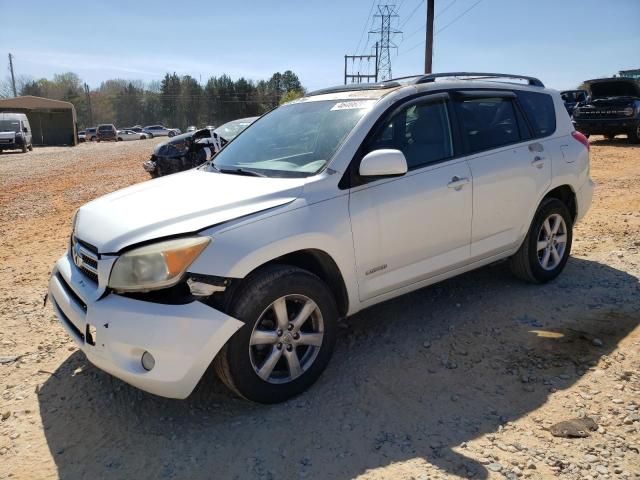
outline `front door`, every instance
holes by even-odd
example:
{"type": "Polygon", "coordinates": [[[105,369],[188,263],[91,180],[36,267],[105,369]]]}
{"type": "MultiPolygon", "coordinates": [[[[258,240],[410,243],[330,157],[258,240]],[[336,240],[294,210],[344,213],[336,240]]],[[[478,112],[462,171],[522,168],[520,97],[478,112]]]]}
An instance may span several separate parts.
{"type": "Polygon", "coordinates": [[[363,155],[378,148],[396,148],[405,154],[409,171],[403,177],[378,179],[352,188],[349,203],[360,297],[364,301],[423,280],[461,265],[469,260],[472,206],[471,172],[465,160],[455,158],[449,118],[448,100],[441,97],[434,101],[427,98],[422,101],[413,101],[386,120],[364,150],[363,155]]]}

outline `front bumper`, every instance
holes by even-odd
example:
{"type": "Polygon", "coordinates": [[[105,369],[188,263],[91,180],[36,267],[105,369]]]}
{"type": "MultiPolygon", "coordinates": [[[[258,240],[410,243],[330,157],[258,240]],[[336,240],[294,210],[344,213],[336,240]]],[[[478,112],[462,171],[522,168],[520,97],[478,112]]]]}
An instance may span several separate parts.
{"type": "Polygon", "coordinates": [[[57,261],[49,282],[49,297],[60,322],[92,363],[99,368],[138,388],[157,395],[173,398],[186,398],[194,389],[213,359],[228,340],[244,324],[237,320],[198,301],[182,305],[169,305],[145,302],[110,293],[95,300],[95,285],[77,269],[68,254],[57,261]],[[155,357],[155,367],[150,371],[145,370],[141,363],[141,356],[146,350],[155,357]]]}
{"type": "Polygon", "coordinates": [[[594,119],[585,119],[580,117],[572,119],[576,130],[582,133],[592,135],[623,134],[637,129],[640,124],[640,119],[632,117],[624,118],[606,119],[608,118],[594,119]]]}

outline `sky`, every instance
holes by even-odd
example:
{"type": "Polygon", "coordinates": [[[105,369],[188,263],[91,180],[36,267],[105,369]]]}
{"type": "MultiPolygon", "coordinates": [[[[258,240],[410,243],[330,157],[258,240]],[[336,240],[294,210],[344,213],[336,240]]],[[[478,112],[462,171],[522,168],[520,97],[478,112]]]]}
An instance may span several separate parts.
{"type": "MultiPolygon", "coordinates": [[[[343,83],[344,55],[369,52],[377,37],[365,32],[378,27],[379,19],[369,14],[377,9],[378,0],[330,0],[140,1],[57,1],[0,0],[0,11],[6,20],[0,28],[0,79],[8,72],[8,53],[13,53],[15,73],[36,79],[67,71],[75,72],[94,89],[105,79],[119,78],[149,81],[161,79],[167,71],[190,75],[204,83],[211,76],[226,73],[234,78],[267,79],[274,72],[290,69],[297,73],[306,89],[314,89],[343,83]]],[[[486,71],[525,74],[538,77],[549,87],[560,89],[574,88],[583,80],[616,74],[620,70],[640,67],[640,0],[435,0],[436,9],[433,71],[486,71]]],[[[393,77],[422,73],[424,66],[424,30],[426,11],[424,0],[389,0],[399,14],[393,21],[394,29],[405,32],[392,37],[398,48],[390,51],[393,77]]]]}

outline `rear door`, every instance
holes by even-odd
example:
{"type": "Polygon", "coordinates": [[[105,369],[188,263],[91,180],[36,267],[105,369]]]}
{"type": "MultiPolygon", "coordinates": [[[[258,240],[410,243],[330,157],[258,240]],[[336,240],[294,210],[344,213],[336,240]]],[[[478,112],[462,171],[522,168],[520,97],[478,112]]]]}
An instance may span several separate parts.
{"type": "Polygon", "coordinates": [[[493,256],[517,246],[528,226],[530,211],[551,183],[551,151],[544,143],[533,137],[529,124],[518,103],[516,93],[508,91],[464,91],[455,96],[456,112],[461,133],[469,155],[467,159],[473,178],[473,214],[471,240],[471,257],[476,260],[493,256]]]}
{"type": "Polygon", "coordinates": [[[464,159],[455,157],[447,94],[427,97],[406,104],[382,122],[377,131],[363,147],[362,155],[377,149],[390,148],[401,150],[405,154],[409,171],[401,177],[376,179],[351,188],[349,204],[360,297],[363,301],[412,284],[460,266],[468,260],[471,228],[472,198],[470,169],[464,159]]]}

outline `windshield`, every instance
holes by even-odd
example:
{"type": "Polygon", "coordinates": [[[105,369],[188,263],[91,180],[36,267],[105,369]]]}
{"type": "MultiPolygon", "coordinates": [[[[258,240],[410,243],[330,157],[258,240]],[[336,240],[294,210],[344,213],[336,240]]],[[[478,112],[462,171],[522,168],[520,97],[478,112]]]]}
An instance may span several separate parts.
{"type": "Polygon", "coordinates": [[[217,128],[214,131],[217,135],[229,141],[236,137],[237,135],[245,129],[259,117],[250,117],[236,120],[228,122],[217,128]]]}
{"type": "Polygon", "coordinates": [[[20,125],[18,120],[0,120],[0,131],[11,132],[16,132],[16,133],[20,131],[20,125]]]}
{"type": "Polygon", "coordinates": [[[347,101],[330,100],[295,103],[282,106],[263,116],[241,135],[219,152],[214,161],[214,168],[218,170],[251,171],[267,176],[296,177],[307,176],[317,172],[325,166],[345,138],[375,101],[371,100],[347,101]]]}

